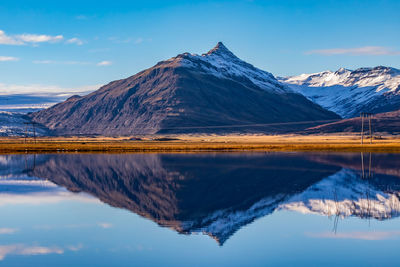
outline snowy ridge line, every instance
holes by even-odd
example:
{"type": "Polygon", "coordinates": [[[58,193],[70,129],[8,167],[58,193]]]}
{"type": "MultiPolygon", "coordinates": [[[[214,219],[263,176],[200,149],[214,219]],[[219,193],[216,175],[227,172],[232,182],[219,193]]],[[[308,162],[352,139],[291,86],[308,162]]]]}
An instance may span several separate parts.
{"type": "Polygon", "coordinates": [[[374,68],[360,68],[354,71],[342,68],[334,72],[330,71],[324,71],[324,72],[279,78],[281,82],[285,83],[295,91],[302,94],[312,101],[331,111],[335,112],[345,118],[349,118],[354,116],[358,116],[360,112],[383,112],[394,111],[395,107],[399,107],[400,99],[400,70],[388,67],[379,66],[374,68]]]}

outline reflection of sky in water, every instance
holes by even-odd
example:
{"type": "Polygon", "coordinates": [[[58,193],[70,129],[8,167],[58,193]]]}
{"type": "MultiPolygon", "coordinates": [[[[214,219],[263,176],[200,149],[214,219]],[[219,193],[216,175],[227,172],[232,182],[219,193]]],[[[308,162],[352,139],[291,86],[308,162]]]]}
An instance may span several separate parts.
{"type": "MultiPolygon", "coordinates": [[[[389,219],[371,217],[363,219],[355,216],[346,217],[346,205],[334,206],[342,201],[352,199],[357,200],[356,192],[368,184],[353,177],[351,181],[358,181],[353,185],[346,180],[357,172],[349,170],[342,170],[314,184],[303,191],[285,198],[272,209],[271,213],[254,209],[267,202],[257,202],[241,213],[231,212],[229,216],[247,216],[253,210],[260,213],[254,222],[249,222],[236,231],[221,247],[209,236],[201,234],[183,235],[172,229],[161,227],[156,223],[125,209],[118,209],[102,203],[95,197],[85,193],[73,193],[49,181],[18,174],[17,178],[9,175],[0,179],[0,265],[69,265],[73,264],[99,266],[124,265],[234,265],[240,266],[247,265],[322,265],[395,265],[397,261],[397,246],[400,236],[400,220],[395,216],[389,219]],[[340,214],[326,212],[321,206],[321,201],[314,206],[310,204],[309,199],[320,200],[330,206],[338,207],[340,214]],[[347,190],[346,194],[339,195],[341,190],[347,190]],[[347,172],[351,173],[343,176],[347,172]]],[[[382,198],[389,197],[388,192],[371,191],[371,199],[381,199],[375,206],[380,210],[385,208],[377,205],[386,201],[382,198]]],[[[392,190],[391,194],[398,194],[392,190]]]]}

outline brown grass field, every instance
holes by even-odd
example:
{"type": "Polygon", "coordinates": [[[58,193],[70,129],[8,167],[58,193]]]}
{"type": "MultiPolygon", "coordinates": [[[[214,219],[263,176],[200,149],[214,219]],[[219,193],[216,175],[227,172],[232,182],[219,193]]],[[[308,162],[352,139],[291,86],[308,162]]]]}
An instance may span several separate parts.
{"type": "Polygon", "coordinates": [[[44,153],[65,152],[69,153],[82,152],[116,153],[127,152],[193,152],[216,151],[311,151],[364,152],[379,152],[400,153],[400,137],[394,136],[374,137],[371,145],[369,139],[364,139],[364,144],[361,146],[360,135],[223,135],[157,135],[153,136],[139,136],[140,140],[131,140],[134,138],[120,137],[116,138],[108,137],[42,137],[38,138],[36,143],[30,137],[25,144],[24,138],[0,138],[0,153],[44,153]]]}

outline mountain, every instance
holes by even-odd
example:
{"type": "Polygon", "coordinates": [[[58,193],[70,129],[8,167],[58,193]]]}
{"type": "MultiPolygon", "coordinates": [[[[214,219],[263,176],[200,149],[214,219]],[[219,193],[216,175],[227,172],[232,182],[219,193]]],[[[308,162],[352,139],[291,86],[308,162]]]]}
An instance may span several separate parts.
{"type": "MultiPolygon", "coordinates": [[[[375,135],[378,133],[400,134],[400,110],[397,111],[381,113],[373,115],[371,119],[371,126],[372,130],[375,135]]],[[[304,133],[328,133],[351,132],[361,132],[362,119],[359,116],[354,118],[346,119],[338,121],[311,127],[305,130],[304,133]]],[[[364,119],[364,131],[368,131],[368,120],[364,119]]]]}
{"type": "Polygon", "coordinates": [[[222,44],[218,44],[206,54],[198,55],[185,53],[161,62],[150,68],[128,78],[111,82],[92,93],[82,97],[74,96],[61,103],[42,111],[30,114],[33,121],[43,124],[58,134],[85,134],[120,135],[147,134],[173,132],[208,132],[267,131],[271,132],[296,127],[292,125],[252,126],[254,124],[263,124],[313,121],[337,119],[337,115],[310,101],[300,94],[294,92],[274,78],[272,74],[261,70],[239,59],[222,44]]]}
{"type": "Polygon", "coordinates": [[[283,78],[279,80],[286,84],[295,91],[304,95],[311,100],[325,108],[336,113],[345,118],[349,118],[359,116],[360,112],[364,112],[377,113],[394,111],[400,108],[400,70],[388,67],[379,66],[374,68],[360,68],[353,71],[342,68],[334,72],[328,71],[312,74],[305,74],[283,78]]]}
{"type": "MultiPolygon", "coordinates": [[[[31,122],[29,118],[25,115],[21,113],[15,112],[0,111],[0,136],[25,136],[25,130],[29,137],[34,136],[33,127],[29,124],[27,128],[25,123],[31,122]]],[[[37,125],[35,128],[35,134],[38,136],[48,135],[49,131],[41,125],[37,125]]]]}

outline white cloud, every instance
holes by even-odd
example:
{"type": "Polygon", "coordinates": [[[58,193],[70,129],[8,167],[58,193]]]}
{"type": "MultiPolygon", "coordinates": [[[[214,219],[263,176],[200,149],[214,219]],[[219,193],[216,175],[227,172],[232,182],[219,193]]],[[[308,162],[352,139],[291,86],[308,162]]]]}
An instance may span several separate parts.
{"type": "Polygon", "coordinates": [[[56,61],[48,60],[33,60],[35,61],[31,61],[35,64],[52,64],[56,63],[56,61]]]}
{"type": "Polygon", "coordinates": [[[35,60],[31,62],[35,64],[52,64],[69,65],[88,65],[93,64],[89,62],[77,61],[63,61],[45,60],[35,60]]]}
{"type": "Polygon", "coordinates": [[[0,44],[9,45],[17,45],[34,44],[46,42],[53,43],[63,40],[64,37],[62,35],[58,35],[54,36],[41,34],[27,34],[11,35],[7,35],[4,31],[0,30],[0,44]]]}
{"type": "Polygon", "coordinates": [[[57,42],[63,40],[64,37],[61,35],[54,36],[46,35],[28,34],[22,34],[20,35],[16,35],[15,38],[24,42],[25,43],[35,43],[48,42],[52,43],[57,42]]]}
{"type": "Polygon", "coordinates": [[[310,54],[331,55],[341,55],[345,54],[352,55],[400,55],[400,51],[391,49],[392,48],[377,46],[365,46],[367,47],[349,48],[338,48],[328,49],[314,50],[306,52],[306,54],[310,54]]]}
{"type": "Polygon", "coordinates": [[[7,36],[4,31],[0,30],[0,44],[13,45],[21,45],[24,43],[20,40],[18,40],[10,36],[7,36]]]}
{"type": "Polygon", "coordinates": [[[7,56],[0,56],[0,62],[11,61],[18,61],[19,59],[19,58],[7,56]]]}
{"type": "Polygon", "coordinates": [[[0,234],[12,234],[18,231],[18,229],[16,228],[0,228],[0,234]]]}
{"type": "Polygon", "coordinates": [[[7,255],[38,255],[57,254],[63,254],[64,250],[60,248],[56,247],[33,246],[27,246],[23,244],[13,244],[11,245],[6,245],[0,246],[0,261],[4,259],[7,255]]]}
{"type": "Polygon", "coordinates": [[[43,95],[54,94],[63,94],[67,95],[74,94],[79,94],[88,93],[97,89],[101,87],[101,84],[94,85],[90,85],[75,87],[62,87],[55,85],[32,84],[24,85],[12,84],[8,84],[0,83],[0,95],[21,94],[27,94],[38,95],[45,94],[43,95]]]}
{"type": "Polygon", "coordinates": [[[112,65],[112,62],[110,61],[102,61],[98,63],[97,62],[97,66],[107,66],[112,65]]]}
{"type": "Polygon", "coordinates": [[[74,38],[69,39],[65,42],[69,44],[83,45],[83,41],[78,38],[74,37],[74,38]]]}

